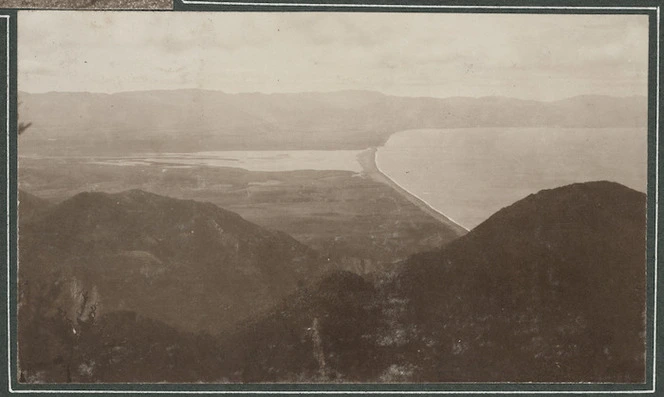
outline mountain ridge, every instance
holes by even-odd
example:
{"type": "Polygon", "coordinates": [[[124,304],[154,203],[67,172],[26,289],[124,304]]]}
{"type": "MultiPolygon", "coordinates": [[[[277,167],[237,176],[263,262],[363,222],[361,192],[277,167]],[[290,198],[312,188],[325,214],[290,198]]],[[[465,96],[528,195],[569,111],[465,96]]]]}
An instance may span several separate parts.
{"type": "Polygon", "coordinates": [[[411,129],[434,128],[498,128],[515,127],[590,128],[618,127],[645,128],[647,121],[647,100],[643,97],[583,96],[563,100],[547,102],[498,97],[466,98],[459,97],[439,98],[391,96],[369,91],[345,91],[326,93],[263,94],[259,93],[229,94],[219,91],[192,89],[188,90],[137,91],[112,94],[71,93],[21,94],[21,119],[32,122],[30,133],[22,136],[22,153],[68,153],[91,154],[172,151],[302,149],[361,149],[383,145],[392,133],[411,129]]]}

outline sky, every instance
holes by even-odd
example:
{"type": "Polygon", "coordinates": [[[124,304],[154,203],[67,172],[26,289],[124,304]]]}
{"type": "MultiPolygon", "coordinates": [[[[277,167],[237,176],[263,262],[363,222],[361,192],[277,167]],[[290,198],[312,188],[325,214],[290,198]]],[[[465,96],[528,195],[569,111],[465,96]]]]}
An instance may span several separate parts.
{"type": "Polygon", "coordinates": [[[625,96],[647,94],[648,18],[642,15],[567,15],[396,13],[223,13],[20,11],[18,42],[18,86],[21,91],[34,92],[64,91],[113,92],[162,89],[197,88],[229,92],[261,92],[265,93],[355,90],[371,90],[399,96],[468,97],[501,96],[539,100],[555,100],[578,95],[602,95],[625,96]]]}

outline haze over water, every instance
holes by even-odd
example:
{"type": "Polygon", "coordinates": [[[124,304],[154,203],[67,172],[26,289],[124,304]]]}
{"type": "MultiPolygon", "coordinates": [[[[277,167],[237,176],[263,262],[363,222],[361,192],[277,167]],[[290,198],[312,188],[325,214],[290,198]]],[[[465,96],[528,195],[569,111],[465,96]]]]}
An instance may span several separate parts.
{"type": "Polygon", "coordinates": [[[497,211],[539,190],[553,188],[572,183],[599,180],[615,181],[642,192],[646,192],[647,174],[647,135],[645,130],[629,128],[613,129],[478,128],[474,129],[412,130],[394,133],[385,145],[377,150],[376,162],[381,171],[407,190],[468,229],[472,229],[497,211]]]}

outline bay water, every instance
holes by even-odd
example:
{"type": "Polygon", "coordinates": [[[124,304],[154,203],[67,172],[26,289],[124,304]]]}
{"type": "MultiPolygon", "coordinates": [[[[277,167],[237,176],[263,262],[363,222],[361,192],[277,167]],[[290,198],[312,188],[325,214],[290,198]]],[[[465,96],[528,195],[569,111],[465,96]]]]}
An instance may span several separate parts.
{"type": "Polygon", "coordinates": [[[472,229],[500,209],[540,190],[553,188],[573,183],[600,180],[614,181],[645,193],[647,178],[647,134],[645,129],[622,128],[582,129],[542,128],[471,128],[473,129],[413,130],[394,133],[386,143],[376,151],[376,163],[379,169],[392,180],[436,209],[468,229],[472,229]]]}

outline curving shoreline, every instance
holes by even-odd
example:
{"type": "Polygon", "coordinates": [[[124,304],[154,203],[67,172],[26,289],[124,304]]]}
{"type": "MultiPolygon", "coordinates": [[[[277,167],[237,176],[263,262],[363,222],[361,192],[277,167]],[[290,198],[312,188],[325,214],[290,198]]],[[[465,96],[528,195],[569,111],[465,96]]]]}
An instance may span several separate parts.
{"type": "Polygon", "coordinates": [[[377,147],[372,147],[358,154],[357,158],[365,174],[374,180],[388,185],[423,211],[433,217],[453,230],[460,236],[465,234],[470,231],[446,215],[434,208],[424,200],[406,189],[383,172],[379,167],[376,160],[377,147]]]}

